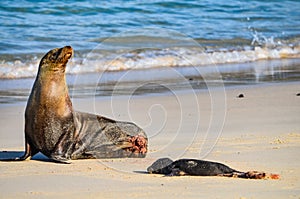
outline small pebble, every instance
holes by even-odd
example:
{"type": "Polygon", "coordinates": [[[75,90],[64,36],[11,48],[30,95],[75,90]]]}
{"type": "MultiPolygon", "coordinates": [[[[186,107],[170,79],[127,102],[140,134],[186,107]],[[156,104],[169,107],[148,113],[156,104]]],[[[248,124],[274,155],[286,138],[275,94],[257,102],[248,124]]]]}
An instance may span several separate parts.
{"type": "Polygon", "coordinates": [[[236,97],[239,98],[244,98],[244,94],[240,94],[236,97]]]}
{"type": "Polygon", "coordinates": [[[300,96],[300,93],[297,93],[296,96],[300,96]]]}

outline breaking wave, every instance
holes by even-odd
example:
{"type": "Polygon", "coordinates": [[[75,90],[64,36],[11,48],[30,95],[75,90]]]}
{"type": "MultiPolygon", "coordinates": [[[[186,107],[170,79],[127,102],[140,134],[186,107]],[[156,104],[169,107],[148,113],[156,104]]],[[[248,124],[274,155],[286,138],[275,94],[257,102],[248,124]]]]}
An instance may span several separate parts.
{"type": "MultiPolygon", "coordinates": [[[[203,66],[207,66],[215,64],[242,63],[269,59],[300,58],[300,37],[295,37],[287,39],[274,39],[273,37],[267,38],[254,31],[252,40],[239,39],[225,40],[208,40],[202,39],[192,40],[186,40],[186,38],[145,36],[124,36],[105,39],[101,38],[99,47],[93,50],[87,50],[75,51],[75,55],[67,69],[67,74],[74,74],[91,73],[107,71],[117,71],[137,69],[146,69],[166,67],[203,66]]],[[[20,54],[18,55],[1,55],[0,60],[0,78],[5,79],[11,79],[33,77],[36,75],[40,58],[44,55],[40,54],[20,54]]]]}

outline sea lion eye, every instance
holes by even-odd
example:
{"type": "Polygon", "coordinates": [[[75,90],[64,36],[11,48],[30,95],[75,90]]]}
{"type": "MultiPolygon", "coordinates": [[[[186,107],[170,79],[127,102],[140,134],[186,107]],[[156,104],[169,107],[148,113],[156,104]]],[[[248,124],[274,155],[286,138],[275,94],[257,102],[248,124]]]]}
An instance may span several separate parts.
{"type": "Polygon", "coordinates": [[[53,61],[55,61],[57,58],[58,52],[53,53],[50,57],[50,60],[53,61]]]}

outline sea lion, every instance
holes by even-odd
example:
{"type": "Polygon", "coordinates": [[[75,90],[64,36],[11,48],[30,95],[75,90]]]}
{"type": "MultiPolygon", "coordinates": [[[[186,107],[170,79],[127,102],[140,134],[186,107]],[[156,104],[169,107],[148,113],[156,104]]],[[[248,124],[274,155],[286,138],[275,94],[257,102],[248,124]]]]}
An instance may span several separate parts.
{"type": "Polygon", "coordinates": [[[28,159],[40,152],[56,162],[65,162],[71,159],[98,158],[146,157],[147,147],[148,140],[144,131],[139,127],[133,123],[116,121],[99,115],[74,111],[72,105],[68,92],[65,74],[65,70],[68,60],[73,56],[73,50],[71,46],[62,47],[51,50],[41,59],[37,76],[27,103],[25,114],[25,154],[21,157],[14,160],[23,160],[28,159]]]}
{"type": "Polygon", "coordinates": [[[201,176],[216,176],[235,177],[239,178],[260,179],[279,179],[279,174],[268,174],[264,172],[251,171],[245,172],[238,171],[220,163],[194,159],[181,159],[174,161],[168,158],[160,158],[147,168],[147,170],[151,175],[152,173],[159,174],[164,174],[170,176],[180,176],[184,175],[201,176]]]}

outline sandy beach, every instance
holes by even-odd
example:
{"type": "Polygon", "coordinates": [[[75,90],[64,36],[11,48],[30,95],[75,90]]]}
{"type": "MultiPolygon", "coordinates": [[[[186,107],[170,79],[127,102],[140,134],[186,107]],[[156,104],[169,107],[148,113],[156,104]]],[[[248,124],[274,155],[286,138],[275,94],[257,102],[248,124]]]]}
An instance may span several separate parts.
{"type": "MultiPolygon", "coordinates": [[[[300,198],[300,96],[296,96],[300,91],[299,82],[271,84],[230,87],[224,89],[216,88],[210,91],[187,91],[168,94],[95,98],[74,100],[73,104],[76,110],[101,114],[119,120],[133,121],[146,130],[149,137],[149,153],[146,158],[138,159],[77,160],[68,165],[50,162],[41,154],[36,155],[33,160],[21,162],[0,162],[0,198],[168,198],[296,198],[300,198]],[[235,169],[243,171],[255,170],[281,174],[281,178],[277,180],[255,180],[218,177],[197,177],[193,176],[167,177],[160,175],[151,175],[146,173],[147,167],[160,157],[169,157],[173,159],[184,158],[199,158],[224,163],[235,169]],[[237,98],[239,94],[244,94],[244,98],[237,98]]],[[[6,105],[0,107],[1,114],[0,147],[0,158],[20,156],[24,149],[24,119],[25,102],[17,105],[6,105]]]]}
{"type": "MultiPolygon", "coordinates": [[[[279,1],[186,1],[182,0],[170,1],[157,0],[153,1],[107,1],[103,4],[96,1],[25,1],[0,0],[0,7],[0,199],[19,198],[70,198],[74,199],[89,198],[227,198],[247,199],[256,198],[280,199],[285,198],[300,199],[300,1],[283,0],[279,1]],[[28,161],[8,161],[22,156],[25,150],[24,115],[27,101],[37,74],[45,81],[33,87],[48,87],[36,92],[36,97],[46,103],[36,104],[43,110],[35,113],[35,104],[28,111],[39,116],[31,118],[27,130],[37,127],[50,133],[73,128],[66,110],[71,110],[66,95],[61,73],[65,75],[74,110],[104,116],[115,120],[133,122],[143,129],[148,137],[148,150],[145,158],[71,160],[69,164],[60,164],[39,153],[28,161]],[[195,176],[167,176],[147,173],[147,168],[158,159],[167,157],[171,159],[192,158],[222,163],[240,172],[254,171],[278,174],[281,178],[257,180],[216,176],[211,177],[195,176]],[[64,118],[58,123],[52,111],[44,113],[45,107],[57,108],[55,112],[64,118]],[[41,117],[46,123],[38,121],[41,117]]],[[[47,140],[44,148],[54,151],[48,142],[54,143],[58,152],[62,147],[58,143],[66,143],[77,149],[80,145],[85,153],[86,140],[97,143],[95,137],[107,138],[101,135],[80,137],[76,143],[67,141],[57,142],[70,135],[61,133],[44,136],[47,140]]],[[[73,139],[92,129],[76,126],[73,139]]],[[[114,142],[118,136],[110,135],[114,142]]],[[[108,125],[100,125],[106,130],[108,125]]],[[[130,127],[122,125],[127,131],[130,127]]]]}

